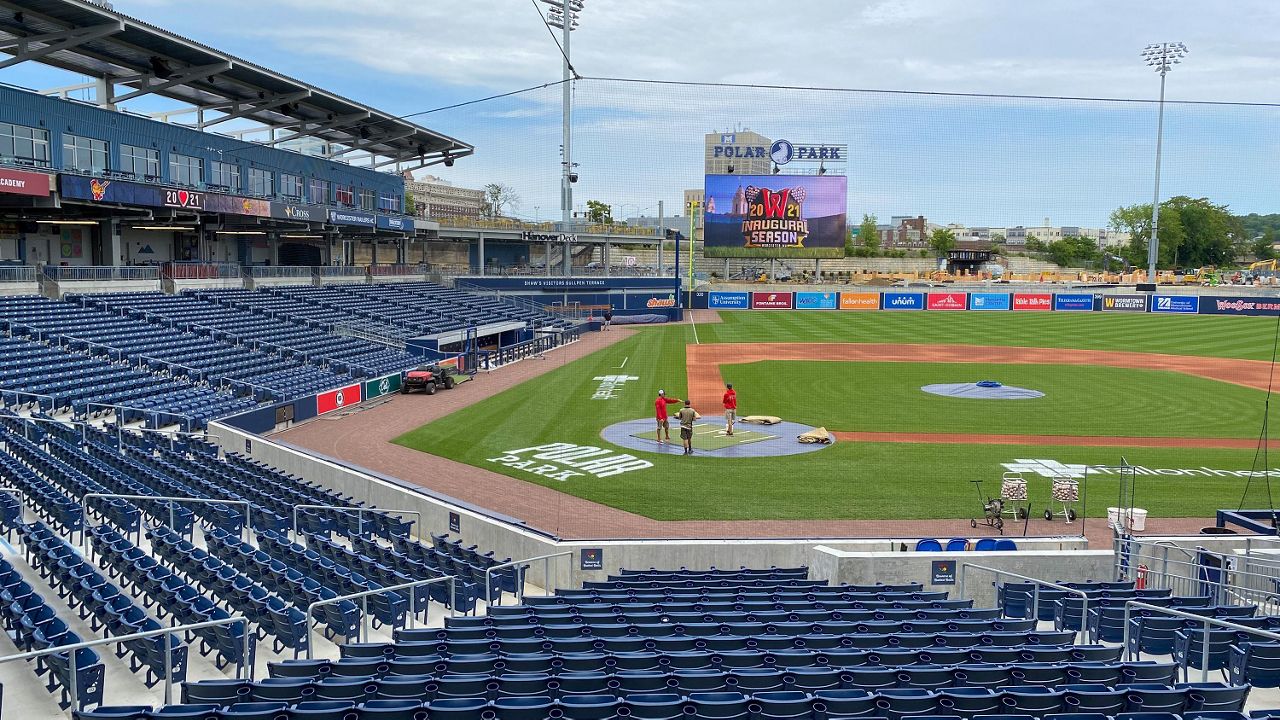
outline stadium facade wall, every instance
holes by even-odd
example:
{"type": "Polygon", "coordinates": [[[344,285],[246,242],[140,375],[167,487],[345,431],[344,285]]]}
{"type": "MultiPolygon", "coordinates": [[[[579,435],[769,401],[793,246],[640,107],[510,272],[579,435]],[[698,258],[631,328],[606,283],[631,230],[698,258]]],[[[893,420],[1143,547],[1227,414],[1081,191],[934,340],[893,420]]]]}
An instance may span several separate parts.
{"type": "MultiPolygon", "coordinates": [[[[304,188],[309,178],[316,177],[330,181],[330,185],[351,185],[358,195],[360,188],[404,197],[404,180],[399,176],[291,152],[124,113],[108,111],[89,104],[40,95],[10,87],[0,86],[0,121],[48,130],[51,168],[64,170],[62,154],[63,134],[108,141],[109,168],[121,168],[120,145],[125,144],[159,150],[161,177],[169,183],[169,154],[174,153],[203,159],[206,174],[214,161],[233,163],[241,167],[241,185],[247,188],[249,167],[270,170],[278,176],[281,172],[304,177],[304,188]]],[[[327,200],[316,203],[328,205],[327,200]]]]}

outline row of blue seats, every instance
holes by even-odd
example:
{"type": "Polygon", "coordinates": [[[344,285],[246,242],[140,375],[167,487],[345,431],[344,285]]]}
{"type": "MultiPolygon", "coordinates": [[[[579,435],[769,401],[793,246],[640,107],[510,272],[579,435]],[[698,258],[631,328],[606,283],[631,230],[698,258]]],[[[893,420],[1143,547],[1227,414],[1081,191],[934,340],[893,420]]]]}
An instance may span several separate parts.
{"type": "MultiPolygon", "coordinates": [[[[439,640],[513,640],[600,639],[625,638],[640,641],[659,638],[715,639],[734,638],[754,638],[759,643],[776,639],[800,638],[809,647],[851,647],[860,642],[881,642],[886,637],[891,637],[902,643],[920,643],[916,647],[941,647],[979,644],[1006,645],[1020,638],[1073,637],[1075,633],[1068,631],[1031,632],[1034,620],[966,620],[948,621],[932,620],[910,621],[889,620],[857,622],[847,621],[818,623],[790,622],[770,623],[745,621],[729,623],[701,622],[674,622],[660,616],[656,621],[645,623],[579,623],[536,625],[531,624],[501,625],[489,628],[455,628],[434,631],[439,640]]],[[[426,640],[431,630],[419,630],[417,639],[426,640]]]]}
{"type": "MultiPolygon", "coordinates": [[[[386,585],[345,566],[322,557],[317,553],[273,531],[257,532],[257,543],[260,550],[275,562],[283,565],[286,577],[295,574],[300,578],[312,579],[339,595],[345,595],[380,589],[386,585]]],[[[408,613],[416,611],[417,603],[411,608],[409,596],[399,591],[390,591],[370,596],[367,600],[369,616],[372,626],[376,628],[386,625],[392,628],[403,627],[408,613]]]]}
{"type": "Polygon", "coordinates": [[[405,561],[420,563],[442,573],[468,579],[479,588],[483,588],[487,571],[493,597],[485,599],[491,605],[500,601],[504,593],[516,594],[523,586],[527,565],[511,565],[511,557],[499,558],[491,551],[481,551],[477,545],[464,546],[461,540],[449,541],[446,536],[434,535],[430,546],[408,536],[392,538],[392,555],[398,562],[402,557],[405,561]],[[492,568],[501,565],[507,566],[488,572],[492,568]]]}
{"type": "Polygon", "coordinates": [[[446,695],[441,687],[401,688],[374,686],[363,688],[336,683],[262,685],[227,682],[218,688],[203,688],[198,684],[187,684],[182,697],[185,703],[225,707],[242,702],[274,703],[277,711],[310,702],[361,703],[382,700],[409,700],[426,704],[428,717],[435,717],[438,706],[475,708],[478,717],[485,708],[496,710],[504,706],[528,710],[513,717],[537,720],[559,717],[550,708],[585,697],[615,709],[619,703],[632,707],[632,718],[674,718],[698,715],[728,720],[750,716],[749,705],[761,695],[786,692],[790,713],[755,711],[763,716],[847,718],[884,717],[895,719],[947,714],[968,717],[1007,713],[1039,717],[1067,712],[1113,716],[1125,713],[1167,713],[1176,717],[1185,712],[1241,712],[1251,688],[1207,683],[1177,685],[1133,684],[1110,688],[1093,684],[1054,688],[1016,686],[997,690],[978,688],[952,688],[935,691],[919,688],[839,688],[774,690],[690,689],[668,684],[652,690],[630,692],[603,687],[593,692],[566,692],[562,684],[539,693],[536,681],[528,687],[513,687],[519,694],[446,695]],[[699,698],[714,704],[713,708],[697,708],[699,698]]]}
{"type": "Polygon", "coordinates": [[[310,627],[304,612],[287,602],[232,566],[198,548],[168,527],[156,527],[147,530],[147,536],[156,555],[196,584],[213,600],[251,620],[256,627],[258,639],[273,637],[273,651],[278,653],[285,648],[291,649],[295,658],[308,648],[310,627]]]}
{"type": "MultiPolygon", "coordinates": [[[[20,652],[30,652],[79,643],[85,641],[76,632],[67,629],[65,621],[57,617],[56,613],[9,562],[0,560],[0,614],[8,638],[20,652]]],[[[91,648],[81,648],[75,654],[76,666],[74,683],[80,698],[91,704],[100,704],[103,699],[105,674],[105,667],[99,654],[91,648]]],[[[65,709],[70,705],[69,690],[72,680],[70,651],[43,656],[36,659],[35,668],[37,675],[48,674],[46,690],[50,692],[60,691],[60,706],[65,709]]]]}
{"type": "MultiPolygon", "coordinates": [[[[119,469],[143,478],[154,478],[149,484],[158,491],[180,497],[203,498],[236,501],[235,505],[206,503],[196,504],[193,509],[201,514],[210,525],[232,532],[238,532],[247,522],[256,527],[280,529],[288,527],[288,519],[279,512],[272,496],[252,486],[246,487],[227,482],[215,482],[202,475],[192,473],[162,457],[156,457],[154,451],[128,447],[118,450],[95,444],[90,447],[90,451],[119,469]],[[186,488],[185,492],[179,492],[179,488],[186,488]]],[[[196,461],[207,466],[217,467],[217,460],[198,456],[196,461]]]]}
{"type": "MultiPolygon", "coordinates": [[[[574,606],[600,606],[634,604],[662,605],[681,604],[689,605],[710,603],[731,604],[761,603],[772,604],[790,601],[817,603],[871,601],[928,601],[949,599],[947,591],[871,592],[847,590],[837,587],[815,587],[804,589],[757,588],[751,589],[719,589],[715,591],[621,592],[597,592],[574,594],[558,589],[556,594],[548,596],[527,596],[523,601],[525,606],[555,607],[554,612],[562,612],[574,606]]],[[[519,612],[530,612],[522,608],[519,612]]]]}
{"type": "MultiPolygon", "coordinates": [[[[90,493],[137,494],[125,493],[91,479],[50,456],[33,443],[20,435],[15,435],[6,429],[0,436],[4,438],[5,454],[10,460],[6,465],[14,470],[14,479],[25,488],[31,487],[36,496],[59,492],[72,504],[60,503],[69,515],[65,519],[63,530],[81,529],[83,516],[78,500],[90,493]]],[[[143,513],[139,506],[128,500],[109,498],[95,505],[93,510],[124,527],[135,527],[143,513]]]]}
{"type": "Polygon", "coordinates": [[[785,610],[795,612],[811,609],[834,611],[874,609],[938,609],[966,607],[948,599],[946,592],[931,592],[866,594],[850,593],[821,595],[810,593],[767,593],[756,595],[684,596],[628,596],[620,598],[586,598],[565,602],[557,596],[525,596],[519,606],[496,606],[491,610],[494,615],[519,616],[573,614],[623,613],[631,611],[670,612],[716,612],[725,611],[748,612],[785,610]]]}
{"type": "MultiPolygon", "coordinates": [[[[146,603],[140,605],[78,554],[76,550],[45,526],[34,523],[21,529],[30,564],[72,609],[77,609],[80,618],[89,620],[91,629],[116,637],[141,632],[161,629],[159,622],[147,614],[146,603]]],[[[174,680],[181,681],[186,675],[188,649],[175,636],[156,637],[117,643],[116,656],[122,658],[129,654],[131,671],[146,669],[144,683],[152,687],[164,678],[165,651],[167,646],[174,680]]],[[[66,632],[65,624],[54,630],[61,621],[55,618],[43,629],[47,636],[66,632]]]]}
{"type": "Polygon", "coordinates": [[[720,693],[699,693],[685,697],[672,694],[636,695],[623,700],[608,696],[572,696],[556,700],[546,697],[525,697],[501,699],[490,702],[472,699],[447,699],[425,704],[412,700],[381,699],[356,703],[344,701],[309,701],[290,706],[269,702],[247,702],[227,706],[191,704],[163,706],[155,709],[148,706],[117,706],[76,713],[75,720],[427,720],[432,717],[447,720],[606,720],[629,718],[644,720],[832,720],[844,718],[863,720],[900,720],[904,716],[919,720],[1034,720],[1154,720],[1270,720],[1272,711],[1258,711],[1249,716],[1234,711],[1188,711],[1181,714],[1154,712],[1121,712],[1114,715],[1084,712],[1050,713],[1039,715],[1005,713],[999,704],[993,713],[965,716],[944,714],[916,715],[890,714],[893,698],[885,699],[883,709],[873,699],[869,713],[849,714],[868,705],[865,698],[827,693],[810,697],[804,693],[783,691],[742,697],[720,693]]]}
{"type": "MultiPolygon", "coordinates": [[[[675,672],[701,673],[705,677],[744,674],[813,686],[886,687],[905,685],[920,687],[1003,687],[1011,685],[1053,686],[1077,683],[1113,685],[1136,682],[1174,683],[1178,666],[1150,661],[1119,663],[1114,661],[978,663],[967,657],[950,658],[952,664],[930,663],[931,655],[896,658],[897,664],[854,664],[885,660],[875,652],[866,652],[859,658],[850,658],[844,667],[815,664],[776,665],[762,654],[736,653],[704,657],[675,654],[637,653],[612,655],[604,658],[538,655],[516,656],[433,656],[358,657],[335,660],[286,660],[268,665],[271,676],[318,679],[326,677],[378,677],[395,676],[468,678],[481,683],[510,675],[587,676],[643,675],[649,677],[675,672]]],[[[1085,658],[1093,653],[1105,657],[1107,647],[1084,651],[1085,658]]]]}
{"type": "MultiPolygon", "coordinates": [[[[1002,619],[997,608],[967,608],[972,600],[911,603],[856,603],[857,607],[843,610],[803,609],[791,604],[784,609],[754,610],[739,610],[712,608],[694,612],[667,611],[650,608],[622,610],[618,612],[549,613],[447,618],[445,628],[486,629],[564,625],[705,624],[728,624],[801,625],[818,626],[829,623],[838,628],[848,623],[892,622],[906,623],[903,632],[931,632],[954,631],[964,626],[953,624],[965,621],[990,621],[1006,627],[1021,627],[1036,622],[1031,620],[1002,619]]],[[[820,633],[829,632],[819,627],[811,632],[820,633]]]]}
{"type": "MultiPolygon", "coordinates": [[[[298,608],[310,607],[312,603],[338,598],[338,592],[315,579],[307,577],[287,564],[235,536],[215,529],[206,532],[205,538],[211,555],[235,568],[248,577],[258,579],[269,592],[277,595],[289,605],[270,615],[279,632],[288,633],[297,622],[308,623],[305,611],[298,608]]],[[[347,640],[358,637],[363,616],[359,605],[349,599],[321,606],[312,619],[325,626],[323,632],[327,638],[341,637],[347,640]]],[[[298,650],[295,646],[295,658],[298,650]]]]}
{"type": "Polygon", "coordinates": [[[967,538],[950,538],[945,545],[935,538],[926,538],[918,540],[915,546],[915,551],[920,552],[962,552],[971,550],[980,552],[993,551],[1014,551],[1018,549],[1015,541],[1007,538],[996,538],[984,537],[972,542],[967,538]]]}
{"type": "MultiPolygon", "coordinates": [[[[313,552],[337,566],[341,566],[370,578],[383,586],[391,586],[442,577],[446,574],[421,566],[415,567],[357,552],[323,537],[303,533],[308,552],[313,552]]],[[[411,613],[426,612],[430,599],[451,608],[456,612],[472,612],[481,593],[475,583],[455,576],[453,580],[419,587],[405,592],[412,600],[411,613]]],[[[356,538],[353,546],[363,538],[356,538]]]]}
{"type": "Polygon", "coordinates": [[[305,324],[293,323],[283,319],[270,318],[204,301],[190,294],[176,296],[155,293],[143,295],[120,295],[114,294],[87,296],[83,302],[91,305],[126,310],[130,316],[160,318],[190,329],[194,326],[221,331],[241,340],[262,340],[274,345],[332,360],[345,360],[383,372],[390,372],[411,366],[415,358],[402,352],[382,348],[347,337],[329,335],[305,324]]]}
{"type": "MultiPolygon", "coordinates": [[[[693,570],[683,567],[673,570],[622,568],[617,575],[609,574],[607,580],[677,580],[686,578],[693,579],[744,579],[749,580],[775,578],[807,578],[809,571],[808,566],[791,567],[749,568],[742,566],[736,569],[727,568],[723,569],[711,566],[706,570],[693,570]]],[[[923,587],[919,584],[910,584],[907,589],[918,590],[923,587]]],[[[877,588],[889,586],[877,585],[877,588]]]]}
{"type": "MultiPolygon", "coordinates": [[[[111,578],[116,579],[143,599],[144,607],[153,608],[159,618],[171,617],[173,624],[186,625],[229,619],[231,615],[179,575],[139,548],[114,529],[104,525],[93,528],[90,536],[99,564],[111,578]]],[[[219,669],[233,664],[239,671],[254,664],[256,639],[244,623],[230,623],[186,632],[187,641],[198,640],[201,654],[214,656],[215,664],[219,669]]]]}
{"type": "MultiPolygon", "coordinates": [[[[675,653],[702,651],[717,653],[723,652],[800,650],[819,653],[861,650],[877,638],[882,649],[912,649],[932,656],[949,657],[948,650],[966,650],[971,658],[983,657],[1014,661],[1019,658],[1016,649],[1024,646],[984,644],[1006,639],[992,637],[975,628],[965,632],[949,633],[945,641],[954,646],[936,645],[918,648],[904,648],[903,643],[914,645],[930,641],[930,635],[877,635],[867,639],[846,635],[824,636],[735,636],[642,638],[636,637],[503,640],[462,640],[432,641],[430,631],[417,636],[417,630],[397,630],[396,634],[400,647],[417,646],[415,654],[469,655],[495,653],[515,655],[545,653],[559,654],[603,652],[610,653],[629,653],[642,652],[675,653]],[[428,638],[424,640],[405,639],[416,637],[428,638]]],[[[1090,649],[1098,646],[1077,646],[1090,649]]]]}

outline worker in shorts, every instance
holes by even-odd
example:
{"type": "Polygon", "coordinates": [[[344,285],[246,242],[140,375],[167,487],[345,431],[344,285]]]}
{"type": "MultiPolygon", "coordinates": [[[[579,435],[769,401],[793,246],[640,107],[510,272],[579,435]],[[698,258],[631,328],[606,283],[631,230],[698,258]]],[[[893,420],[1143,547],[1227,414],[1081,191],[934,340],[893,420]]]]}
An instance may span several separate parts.
{"type": "Polygon", "coordinates": [[[678,413],[678,419],[680,423],[680,435],[684,448],[684,455],[688,456],[693,454],[692,443],[694,424],[697,414],[691,405],[691,400],[685,399],[684,406],[678,413]]]}
{"type": "Polygon", "coordinates": [[[658,390],[658,396],[654,402],[657,425],[657,440],[659,444],[663,444],[665,434],[665,441],[670,442],[669,431],[669,420],[670,412],[668,406],[671,404],[681,403],[681,400],[668,398],[665,394],[665,390],[658,390]]]}
{"type": "Polygon", "coordinates": [[[726,384],[726,390],[723,396],[722,400],[725,412],[726,432],[727,436],[733,436],[733,427],[737,419],[737,400],[736,393],[733,389],[732,384],[726,384]]]}
{"type": "Polygon", "coordinates": [[[609,331],[613,315],[611,304],[604,310],[603,317],[603,330],[609,331]]]}

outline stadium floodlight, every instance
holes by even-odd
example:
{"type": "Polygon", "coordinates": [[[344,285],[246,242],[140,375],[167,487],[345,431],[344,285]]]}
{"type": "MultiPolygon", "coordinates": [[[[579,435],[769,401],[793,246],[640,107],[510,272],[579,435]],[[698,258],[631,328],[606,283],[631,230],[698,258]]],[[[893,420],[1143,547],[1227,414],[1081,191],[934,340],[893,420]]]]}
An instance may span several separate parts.
{"type": "Polygon", "coordinates": [[[571,81],[575,74],[571,62],[571,32],[578,29],[580,13],[585,9],[585,0],[541,0],[548,8],[547,25],[561,30],[561,50],[563,55],[562,110],[562,155],[561,210],[562,232],[565,237],[563,268],[566,277],[572,274],[571,236],[570,227],[573,217],[573,184],[578,181],[578,175],[573,170],[571,148],[572,88],[571,81]]]}
{"type": "Polygon", "coordinates": [[[1148,253],[1148,282],[1154,284],[1156,280],[1156,268],[1158,257],[1159,240],[1158,235],[1158,221],[1160,198],[1160,186],[1163,118],[1164,110],[1166,76],[1188,51],[1183,42],[1150,44],[1140,53],[1148,66],[1153,68],[1160,76],[1160,91],[1159,95],[1154,186],[1151,231],[1148,253]]]}

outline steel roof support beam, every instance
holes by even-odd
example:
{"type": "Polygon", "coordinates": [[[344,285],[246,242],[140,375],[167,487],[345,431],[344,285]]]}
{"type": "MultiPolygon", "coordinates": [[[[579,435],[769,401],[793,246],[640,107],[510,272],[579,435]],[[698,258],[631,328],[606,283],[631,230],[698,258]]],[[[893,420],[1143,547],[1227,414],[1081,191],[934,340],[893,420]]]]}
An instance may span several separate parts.
{"type": "Polygon", "coordinates": [[[270,95],[259,100],[234,103],[228,113],[211,120],[206,120],[203,124],[203,128],[248,116],[258,112],[270,110],[287,104],[302,101],[312,96],[310,90],[303,90],[297,92],[279,95],[270,95]]]}
{"type": "MultiPolygon", "coordinates": [[[[420,161],[416,164],[408,165],[403,170],[414,170],[443,163],[446,159],[446,153],[422,155],[403,156],[382,161],[371,166],[376,169],[400,162],[407,162],[420,161]]],[[[474,151],[454,152],[447,153],[447,159],[455,160],[472,155],[474,151]]]]}
{"type": "Polygon", "coordinates": [[[337,116],[330,120],[307,122],[300,125],[299,131],[275,138],[270,144],[276,145],[296,139],[311,136],[318,132],[338,128],[345,127],[370,117],[371,113],[364,111],[345,115],[337,116]]]}
{"type": "Polygon", "coordinates": [[[206,79],[231,69],[233,63],[226,61],[206,65],[189,67],[176,72],[158,84],[152,84],[152,81],[161,79],[151,74],[120,78],[108,78],[111,84],[128,85],[135,82],[143,84],[139,89],[120,95],[114,95],[108,99],[108,104],[116,104],[148,94],[158,92],[194,81],[206,79]]]}
{"type": "Polygon", "coordinates": [[[11,53],[13,57],[0,62],[0,69],[8,67],[24,62],[41,58],[60,51],[76,47],[91,41],[121,32],[126,28],[123,20],[111,23],[83,28],[76,28],[45,34],[0,40],[0,51],[11,53]],[[31,47],[39,44],[42,47],[31,47]]]}
{"type": "Polygon", "coordinates": [[[361,150],[366,150],[371,147],[382,143],[389,142],[411,136],[415,134],[415,129],[410,129],[402,131],[374,137],[358,139],[348,145],[340,151],[329,153],[326,157],[333,158],[361,150]]]}

